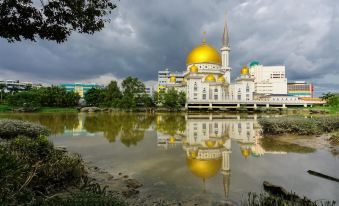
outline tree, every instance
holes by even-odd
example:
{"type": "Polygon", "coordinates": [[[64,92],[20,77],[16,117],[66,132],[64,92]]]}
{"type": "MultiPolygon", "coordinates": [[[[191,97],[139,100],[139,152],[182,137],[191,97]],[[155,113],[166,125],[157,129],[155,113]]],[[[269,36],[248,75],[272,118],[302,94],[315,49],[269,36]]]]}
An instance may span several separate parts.
{"type": "Polygon", "coordinates": [[[105,90],[102,89],[92,88],[86,92],[84,98],[86,102],[87,105],[94,106],[101,106],[99,105],[103,104],[105,97],[105,90]]]}
{"type": "Polygon", "coordinates": [[[145,87],[144,83],[139,80],[137,79],[139,78],[132,77],[130,76],[123,80],[122,85],[124,93],[124,95],[126,94],[136,96],[136,95],[140,95],[144,93],[145,93],[145,87]]]}
{"type": "Polygon", "coordinates": [[[327,104],[330,105],[328,106],[339,107],[339,95],[336,95],[332,96],[327,99],[327,104]]]}
{"type": "Polygon", "coordinates": [[[327,100],[326,101],[332,97],[336,96],[335,95],[334,93],[328,92],[329,93],[324,93],[323,96],[319,97],[323,100],[327,100]]]}
{"type": "Polygon", "coordinates": [[[105,95],[105,105],[110,106],[117,107],[121,98],[122,98],[122,94],[118,86],[117,81],[111,81],[107,87],[106,86],[105,95]]]}
{"type": "Polygon", "coordinates": [[[35,41],[37,37],[44,39],[55,41],[58,43],[65,42],[72,32],[75,31],[82,33],[92,34],[104,28],[104,24],[110,20],[104,17],[117,7],[109,0],[40,0],[41,5],[31,0],[0,0],[0,37],[7,39],[9,42],[20,41],[24,39],[35,41]]]}
{"type": "Polygon", "coordinates": [[[6,87],[6,85],[2,83],[0,83],[0,96],[1,94],[0,102],[4,101],[3,100],[3,94],[4,90],[6,87]]]}
{"type": "Polygon", "coordinates": [[[167,108],[171,110],[177,110],[181,108],[181,106],[179,100],[179,95],[177,91],[173,88],[171,88],[167,90],[167,91],[164,95],[163,105],[167,108]]]}

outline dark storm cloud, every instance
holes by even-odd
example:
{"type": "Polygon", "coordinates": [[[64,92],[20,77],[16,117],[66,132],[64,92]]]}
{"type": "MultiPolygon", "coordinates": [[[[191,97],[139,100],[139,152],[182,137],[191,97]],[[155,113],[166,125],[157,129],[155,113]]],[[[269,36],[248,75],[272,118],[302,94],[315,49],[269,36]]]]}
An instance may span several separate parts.
{"type": "Polygon", "coordinates": [[[110,74],[109,78],[123,78],[128,75],[133,75],[145,80],[156,80],[158,70],[166,68],[179,71],[184,70],[186,54],[202,40],[202,32],[207,30],[207,41],[219,49],[223,27],[225,10],[227,11],[232,53],[231,57],[232,75],[236,76],[241,66],[255,59],[266,65],[286,65],[288,80],[305,80],[317,82],[327,88],[338,89],[339,82],[333,82],[333,76],[338,76],[339,70],[338,51],[339,29],[339,3],[335,0],[246,0],[216,1],[193,0],[186,1],[178,0],[165,1],[155,0],[123,0],[118,2],[119,6],[113,13],[111,23],[102,31],[92,36],[88,35],[73,34],[68,42],[59,45],[52,42],[42,41],[35,43],[26,41],[10,44],[4,40],[0,40],[0,80],[4,77],[13,79],[24,78],[48,82],[94,80],[110,74]]]}

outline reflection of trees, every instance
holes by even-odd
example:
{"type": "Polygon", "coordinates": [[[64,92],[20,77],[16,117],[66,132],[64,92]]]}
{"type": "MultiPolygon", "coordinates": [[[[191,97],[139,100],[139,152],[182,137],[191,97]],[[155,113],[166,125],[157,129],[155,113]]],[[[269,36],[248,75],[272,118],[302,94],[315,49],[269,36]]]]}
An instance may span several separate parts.
{"type": "Polygon", "coordinates": [[[27,121],[38,123],[48,128],[51,132],[51,134],[62,134],[66,131],[64,129],[71,130],[78,127],[79,125],[78,114],[74,113],[47,113],[45,114],[19,114],[21,115],[16,114],[12,115],[4,116],[5,118],[22,120],[27,121]]]}
{"type": "Polygon", "coordinates": [[[115,142],[117,136],[120,134],[120,141],[125,145],[129,147],[131,145],[135,145],[142,140],[144,136],[145,130],[149,128],[154,119],[154,116],[143,114],[121,113],[99,113],[101,114],[96,114],[92,116],[87,116],[84,125],[85,129],[90,132],[103,132],[105,137],[107,138],[109,142],[115,142]]]}
{"type": "Polygon", "coordinates": [[[158,116],[159,121],[157,123],[157,131],[159,131],[170,135],[174,135],[178,133],[179,132],[184,132],[186,128],[186,122],[185,117],[184,115],[174,114],[164,114],[158,116]]]}
{"type": "Polygon", "coordinates": [[[292,143],[285,142],[273,139],[274,138],[265,137],[267,138],[262,138],[260,142],[262,147],[267,151],[275,151],[284,152],[303,153],[310,153],[315,152],[315,149],[313,148],[302,146],[292,143]]]}

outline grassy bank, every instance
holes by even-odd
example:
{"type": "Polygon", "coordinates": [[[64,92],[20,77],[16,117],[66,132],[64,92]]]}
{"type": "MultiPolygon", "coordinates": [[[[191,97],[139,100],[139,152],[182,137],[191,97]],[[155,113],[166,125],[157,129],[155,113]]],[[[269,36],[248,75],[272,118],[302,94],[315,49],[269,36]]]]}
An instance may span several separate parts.
{"type": "Polygon", "coordinates": [[[301,117],[290,117],[268,118],[262,118],[258,120],[259,123],[262,127],[263,134],[273,135],[280,134],[286,134],[307,135],[311,135],[332,132],[339,130],[339,116],[328,116],[326,117],[307,118],[301,117]]]}
{"type": "Polygon", "coordinates": [[[97,204],[104,205],[125,205],[125,203],[114,194],[97,184],[92,182],[87,178],[84,164],[80,156],[75,154],[71,154],[62,150],[54,148],[53,144],[47,139],[48,131],[42,126],[26,122],[14,120],[0,120],[0,201],[0,205],[93,205],[97,204]]]}
{"type": "Polygon", "coordinates": [[[14,111],[15,113],[15,110],[19,110],[17,112],[23,111],[26,109],[28,113],[31,109],[34,112],[48,113],[55,112],[68,112],[66,113],[73,112],[78,112],[77,108],[73,107],[41,107],[32,109],[28,108],[17,108],[10,106],[6,104],[0,104],[0,113],[5,113],[14,111]]]}

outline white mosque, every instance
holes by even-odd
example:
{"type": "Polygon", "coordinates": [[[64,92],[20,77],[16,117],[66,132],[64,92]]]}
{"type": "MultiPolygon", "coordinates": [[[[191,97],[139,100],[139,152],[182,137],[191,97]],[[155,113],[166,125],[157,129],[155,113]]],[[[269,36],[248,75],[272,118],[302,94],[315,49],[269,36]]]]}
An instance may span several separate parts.
{"type": "Polygon", "coordinates": [[[306,101],[302,100],[295,96],[289,96],[287,90],[287,79],[285,73],[285,66],[263,66],[257,61],[251,62],[248,66],[244,66],[240,72],[240,76],[236,78],[234,83],[231,83],[231,73],[232,69],[229,64],[229,58],[231,49],[229,42],[229,34],[226,19],[225,22],[220,52],[212,46],[207,43],[205,38],[201,44],[191,50],[186,59],[186,70],[179,73],[172,73],[170,70],[158,71],[158,92],[165,91],[170,88],[174,88],[179,91],[186,92],[187,102],[186,108],[201,108],[206,107],[210,108],[233,107],[238,107],[242,105],[255,108],[258,106],[266,106],[285,107],[289,105],[311,106],[314,102],[306,101]]]}

